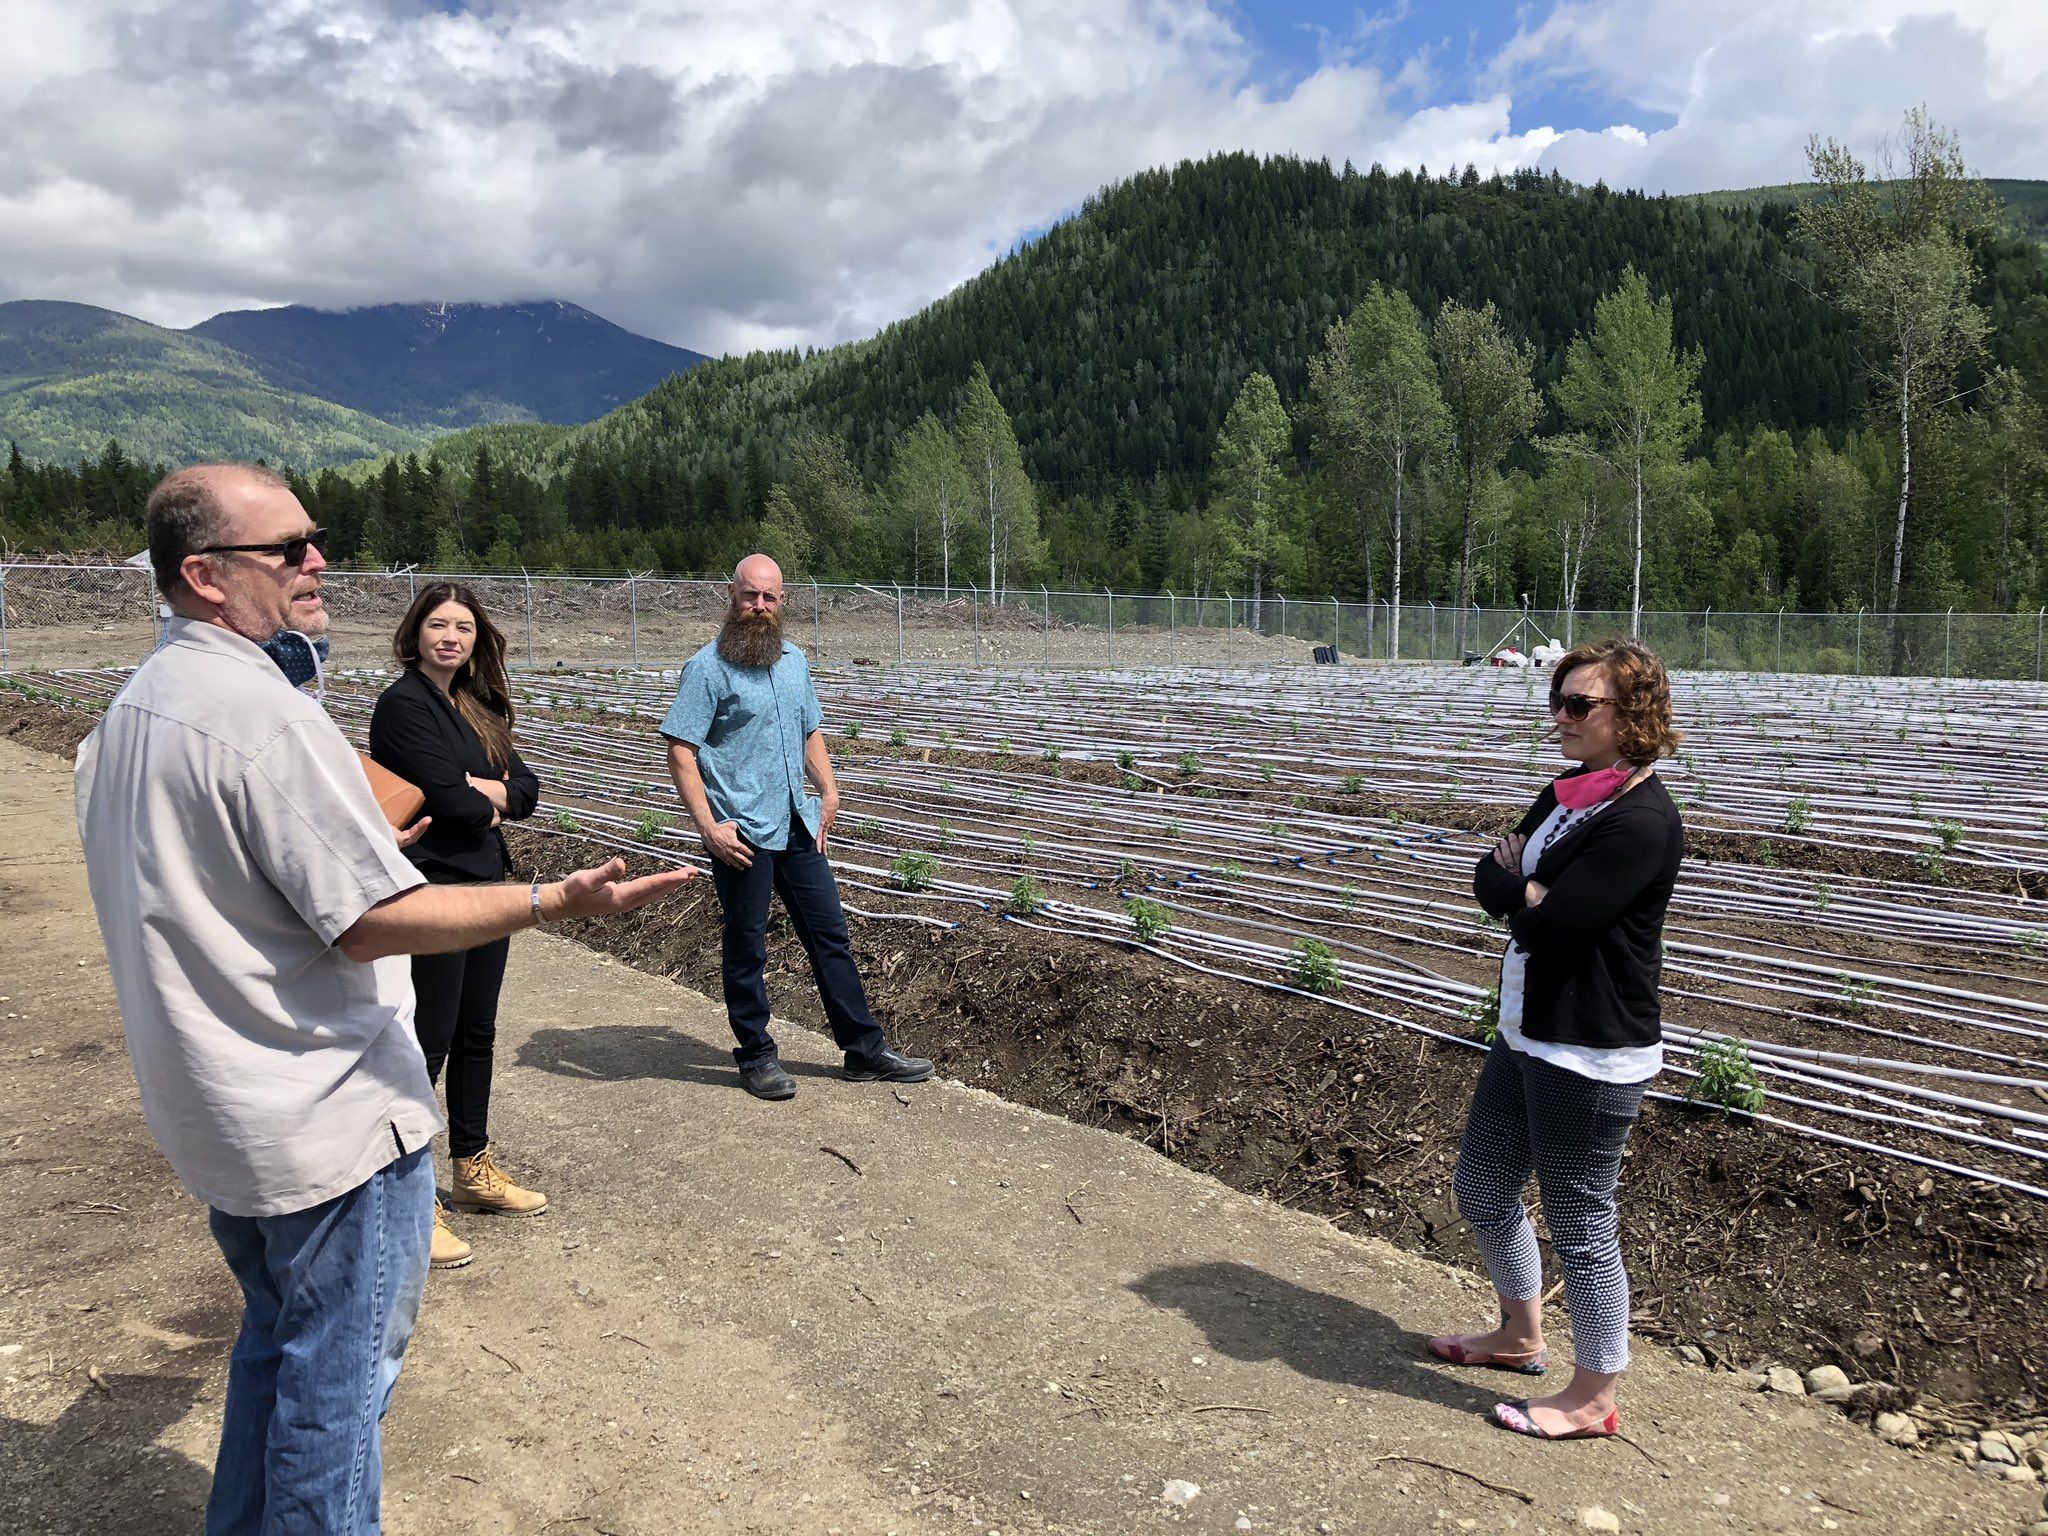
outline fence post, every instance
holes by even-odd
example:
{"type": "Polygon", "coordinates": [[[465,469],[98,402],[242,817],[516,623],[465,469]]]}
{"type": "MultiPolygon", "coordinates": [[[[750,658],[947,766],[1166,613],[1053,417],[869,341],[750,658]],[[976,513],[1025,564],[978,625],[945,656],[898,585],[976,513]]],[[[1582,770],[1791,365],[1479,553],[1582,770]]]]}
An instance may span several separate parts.
{"type": "Polygon", "coordinates": [[[1862,628],[1864,609],[1860,604],[1856,614],[1855,635],[1855,674],[1860,676],[1861,668],[1861,646],[1862,628]]]}
{"type": "MultiPolygon", "coordinates": [[[[2037,613],[2037,637],[2035,679],[2038,684],[2042,679],[2043,636],[2044,623],[2048,623],[2048,606],[2044,606],[2037,613]]],[[[0,602],[0,661],[4,661],[5,652],[4,641],[4,602],[0,602]]],[[[4,598],[4,586],[0,586],[0,598],[4,598]]]]}
{"type": "Polygon", "coordinates": [[[408,596],[409,604],[416,596],[416,584],[417,564],[416,562],[405,567],[408,578],[408,596]]]}
{"type": "Polygon", "coordinates": [[[1437,609],[1432,599],[1429,603],[1431,622],[1431,633],[1430,660],[1434,662],[1437,658],[1438,631],[1437,622],[1437,609]]]}
{"type": "Polygon", "coordinates": [[[900,583],[892,582],[895,594],[897,639],[898,661],[899,666],[905,665],[904,614],[903,599],[900,583]]]}
{"type": "Polygon", "coordinates": [[[1333,632],[1332,639],[1333,655],[1341,658],[1342,651],[1341,638],[1341,629],[1342,607],[1338,600],[1333,596],[1330,600],[1333,611],[1333,632]]]}
{"type": "MultiPolygon", "coordinates": [[[[521,572],[525,595],[526,640],[526,659],[530,669],[534,664],[534,632],[533,599],[530,575],[522,565],[521,572]]],[[[413,573],[409,570],[409,580],[413,573]]]]}
{"type": "Polygon", "coordinates": [[[637,623],[637,573],[629,573],[629,611],[631,630],[632,662],[636,671],[640,665],[640,656],[637,623]]]}
{"type": "Polygon", "coordinates": [[[1113,668],[1115,664],[1114,639],[1114,593],[1105,586],[1104,591],[1107,600],[1106,629],[1107,661],[1109,666],[1113,668]]]}
{"type": "Polygon", "coordinates": [[[820,596],[818,584],[813,579],[811,583],[813,595],[813,637],[812,660],[822,659],[822,651],[820,631],[820,596]]]}
{"type": "Polygon", "coordinates": [[[1944,652],[1944,679],[1947,680],[1950,676],[1952,645],[1953,606],[1948,609],[1945,621],[1944,652]]]}
{"type": "Polygon", "coordinates": [[[1283,594],[1277,594],[1280,608],[1279,638],[1284,642],[1288,635],[1286,612],[1286,600],[1283,594]]]}
{"type": "Polygon", "coordinates": [[[1782,658],[1782,644],[1784,609],[1782,604],[1777,613],[1776,653],[1774,670],[1779,673],[1783,673],[1782,658]]]}
{"type": "MultiPolygon", "coordinates": [[[[1169,666],[1174,666],[1177,635],[1177,599],[1169,587],[1165,593],[1169,602],[1169,666]]],[[[2037,681],[2038,677],[2038,644],[2037,646],[2037,681]]]]}
{"type": "Polygon", "coordinates": [[[1708,644],[1711,625],[1711,604],[1704,610],[1701,643],[1701,670],[1708,670],[1708,644]]]}
{"type": "MultiPolygon", "coordinates": [[[[9,669],[9,657],[6,618],[6,566],[0,564],[0,673],[9,669]]],[[[2039,671],[2037,645],[2037,681],[2039,671]]]]}
{"type": "Polygon", "coordinates": [[[1050,665],[1050,639],[1052,622],[1051,618],[1049,593],[1042,582],[1041,589],[1044,617],[1042,632],[1043,640],[1043,661],[1045,665],[1050,665]]]}
{"type": "Polygon", "coordinates": [[[979,588],[970,582],[974,643],[974,665],[978,668],[982,663],[981,634],[979,626],[979,588]]]}
{"type": "Polygon", "coordinates": [[[1232,605],[1232,595],[1227,588],[1225,593],[1226,607],[1226,654],[1229,659],[1235,660],[1237,648],[1232,605]]]}

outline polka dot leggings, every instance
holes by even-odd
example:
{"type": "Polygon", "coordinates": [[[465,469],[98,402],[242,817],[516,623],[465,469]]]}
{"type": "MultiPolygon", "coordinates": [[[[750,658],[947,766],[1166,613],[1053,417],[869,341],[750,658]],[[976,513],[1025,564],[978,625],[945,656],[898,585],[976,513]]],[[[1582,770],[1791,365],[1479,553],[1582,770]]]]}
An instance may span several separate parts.
{"type": "Polygon", "coordinates": [[[1619,1245],[1616,1191],[1624,1146],[1648,1083],[1604,1084],[1496,1042],[1483,1065],[1465,1128],[1454,1180],[1457,1207],[1473,1232],[1498,1294],[1513,1301],[1537,1297],[1541,1289],[1541,1259],[1522,1193],[1532,1170],[1537,1176],[1544,1214],[1563,1274],[1577,1366],[1598,1373],[1619,1373],[1628,1363],[1629,1288],[1619,1245]]]}

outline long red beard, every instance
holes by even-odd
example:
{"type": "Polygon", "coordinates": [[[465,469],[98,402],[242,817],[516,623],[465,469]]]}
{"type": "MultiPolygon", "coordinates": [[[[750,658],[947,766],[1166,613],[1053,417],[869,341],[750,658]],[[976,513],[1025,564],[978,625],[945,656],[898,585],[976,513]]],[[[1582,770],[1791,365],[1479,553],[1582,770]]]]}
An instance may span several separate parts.
{"type": "Polygon", "coordinates": [[[778,660],[782,651],[782,628],[779,615],[767,611],[757,616],[735,612],[729,614],[718,636],[718,654],[731,665],[747,668],[768,668],[778,660]]]}

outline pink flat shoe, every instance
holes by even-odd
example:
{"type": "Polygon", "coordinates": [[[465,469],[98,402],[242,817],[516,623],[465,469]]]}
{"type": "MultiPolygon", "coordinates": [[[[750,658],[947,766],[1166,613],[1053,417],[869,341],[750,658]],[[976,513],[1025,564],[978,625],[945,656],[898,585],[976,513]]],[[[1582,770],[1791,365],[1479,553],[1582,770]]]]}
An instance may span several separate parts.
{"type": "Polygon", "coordinates": [[[1513,1432],[1544,1440],[1562,1440],[1613,1437],[1619,1432],[1619,1409],[1611,1410],[1602,1420],[1590,1425],[1554,1433],[1543,1430],[1529,1417],[1527,1400],[1519,1400],[1511,1403],[1499,1403],[1494,1406],[1491,1416],[1494,1423],[1513,1432]]]}
{"type": "Polygon", "coordinates": [[[1483,1366],[1531,1376],[1542,1376],[1547,1370],[1547,1350],[1537,1351],[1527,1356],[1473,1352],[1465,1349],[1459,1336],[1434,1336],[1427,1341],[1427,1346],[1433,1355],[1450,1363],[1467,1366],[1483,1366]]]}

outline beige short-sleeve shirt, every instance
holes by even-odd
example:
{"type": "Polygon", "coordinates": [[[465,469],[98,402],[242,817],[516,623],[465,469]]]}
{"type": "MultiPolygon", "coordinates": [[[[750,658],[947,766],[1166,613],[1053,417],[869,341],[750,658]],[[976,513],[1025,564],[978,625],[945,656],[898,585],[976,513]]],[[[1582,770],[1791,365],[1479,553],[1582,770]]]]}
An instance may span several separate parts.
{"type": "Polygon", "coordinates": [[[146,1118],[169,1162],[193,1196],[231,1215],[268,1216],[304,1209],[352,1190],[400,1155],[423,1145],[443,1126],[412,1025],[414,1001],[407,958],[355,963],[332,946],[370,907],[421,882],[381,815],[354,752],[322,708],[288,682],[258,646],[223,627],[177,618],[165,646],[138,669],[79,750],[74,792],[85,861],[146,1118]]]}

